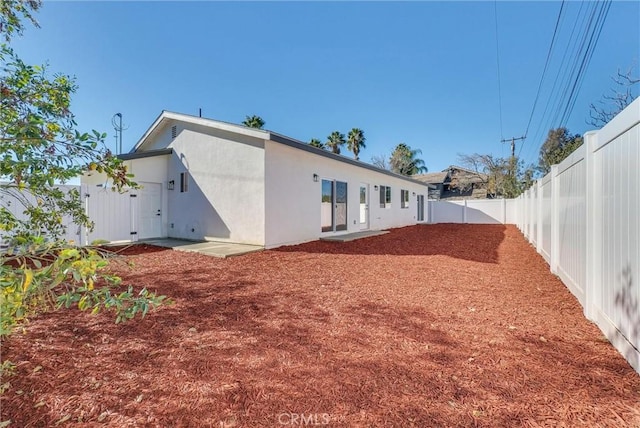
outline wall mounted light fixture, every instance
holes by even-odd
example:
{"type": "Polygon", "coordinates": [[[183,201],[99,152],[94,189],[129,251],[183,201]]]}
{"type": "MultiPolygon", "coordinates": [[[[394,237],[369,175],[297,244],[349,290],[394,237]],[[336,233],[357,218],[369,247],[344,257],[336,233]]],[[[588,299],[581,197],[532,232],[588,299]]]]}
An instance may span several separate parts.
{"type": "Polygon", "coordinates": [[[319,181],[319,177],[318,174],[313,174],[313,180],[314,182],[318,182],[319,181]]]}
{"type": "Polygon", "coordinates": [[[171,181],[168,181],[167,185],[167,189],[170,190],[174,190],[175,185],[175,181],[173,180],[169,180],[171,181]]]}
{"type": "Polygon", "coordinates": [[[377,191],[378,191],[378,185],[374,185],[374,190],[377,191]]]}

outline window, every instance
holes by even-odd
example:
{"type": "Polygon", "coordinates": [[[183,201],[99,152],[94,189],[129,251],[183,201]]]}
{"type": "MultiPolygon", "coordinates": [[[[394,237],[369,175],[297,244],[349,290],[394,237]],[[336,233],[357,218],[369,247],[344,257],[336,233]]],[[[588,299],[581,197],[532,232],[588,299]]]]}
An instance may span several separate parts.
{"type": "Polygon", "coordinates": [[[401,190],[401,208],[408,208],[409,206],[409,191],[407,190],[401,190]]]}
{"type": "Polygon", "coordinates": [[[183,193],[188,191],[188,177],[187,173],[183,172],[184,173],[180,173],[180,192],[183,193]]]}
{"type": "Polygon", "coordinates": [[[390,208],[391,204],[391,188],[388,186],[381,185],[379,186],[380,190],[380,207],[383,208],[390,208]]]}

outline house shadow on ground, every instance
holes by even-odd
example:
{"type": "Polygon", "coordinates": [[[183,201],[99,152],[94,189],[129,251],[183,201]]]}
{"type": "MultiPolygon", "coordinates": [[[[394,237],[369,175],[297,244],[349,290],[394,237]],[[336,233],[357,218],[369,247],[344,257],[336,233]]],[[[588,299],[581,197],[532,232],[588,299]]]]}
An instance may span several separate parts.
{"type": "Polygon", "coordinates": [[[294,252],[363,255],[435,256],[440,255],[460,259],[485,263],[498,263],[498,250],[506,235],[509,228],[513,228],[512,233],[517,233],[515,226],[495,225],[457,224],[435,224],[433,225],[417,225],[393,229],[387,234],[365,238],[348,242],[315,241],[298,245],[281,247],[271,250],[278,252],[294,252]]]}

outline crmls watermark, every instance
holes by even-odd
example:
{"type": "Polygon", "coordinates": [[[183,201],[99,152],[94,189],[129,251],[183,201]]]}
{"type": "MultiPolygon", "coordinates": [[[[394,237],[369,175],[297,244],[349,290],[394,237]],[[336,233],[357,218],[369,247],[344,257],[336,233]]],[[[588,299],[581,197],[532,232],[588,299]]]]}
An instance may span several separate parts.
{"type": "Polygon", "coordinates": [[[311,413],[307,414],[303,413],[292,413],[286,412],[278,415],[277,418],[279,424],[285,426],[319,426],[328,425],[331,419],[330,415],[326,413],[311,413]]]}

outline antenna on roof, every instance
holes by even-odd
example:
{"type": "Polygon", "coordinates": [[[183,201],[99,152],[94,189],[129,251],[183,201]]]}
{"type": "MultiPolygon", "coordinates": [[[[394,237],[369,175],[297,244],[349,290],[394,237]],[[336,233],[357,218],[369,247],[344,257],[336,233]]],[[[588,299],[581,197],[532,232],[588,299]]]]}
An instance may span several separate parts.
{"type": "Polygon", "coordinates": [[[199,108],[199,117],[202,117],[202,108],[199,108]]]}
{"type": "Polygon", "coordinates": [[[117,154],[122,154],[122,131],[128,129],[128,127],[123,127],[122,118],[123,117],[121,113],[116,113],[112,118],[112,124],[116,133],[115,137],[116,141],[116,148],[117,154]]]}

